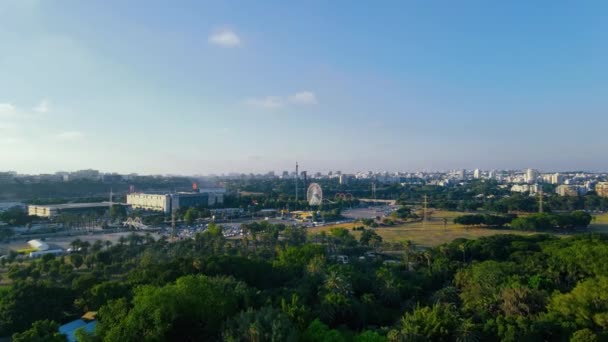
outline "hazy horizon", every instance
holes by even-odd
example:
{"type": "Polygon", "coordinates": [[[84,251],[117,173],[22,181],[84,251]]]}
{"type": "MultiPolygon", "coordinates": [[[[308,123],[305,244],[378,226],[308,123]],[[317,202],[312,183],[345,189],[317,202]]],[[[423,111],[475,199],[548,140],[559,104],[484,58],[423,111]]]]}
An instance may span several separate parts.
{"type": "Polygon", "coordinates": [[[468,1],[457,3],[389,1],[377,4],[337,1],[282,2],[184,1],[178,6],[169,1],[83,1],[1,0],[0,9],[0,169],[32,174],[91,168],[112,172],[150,174],[212,174],[293,170],[296,160],[308,171],[340,170],[347,172],[370,170],[402,171],[464,169],[608,170],[606,133],[608,100],[608,46],[606,42],[608,2],[593,1],[581,3],[468,1]]]}

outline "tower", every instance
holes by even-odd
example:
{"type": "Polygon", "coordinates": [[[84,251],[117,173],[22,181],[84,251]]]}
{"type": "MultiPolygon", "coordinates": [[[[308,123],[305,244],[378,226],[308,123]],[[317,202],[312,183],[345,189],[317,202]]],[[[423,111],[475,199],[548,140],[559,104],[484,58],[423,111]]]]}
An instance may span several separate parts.
{"type": "Polygon", "coordinates": [[[113,205],[113,189],[111,187],[109,198],[109,202],[111,208],[113,205]]]}
{"type": "Polygon", "coordinates": [[[297,203],[298,201],[298,177],[299,177],[298,173],[298,169],[299,167],[297,162],[296,162],[295,179],[295,199],[297,203]]]}

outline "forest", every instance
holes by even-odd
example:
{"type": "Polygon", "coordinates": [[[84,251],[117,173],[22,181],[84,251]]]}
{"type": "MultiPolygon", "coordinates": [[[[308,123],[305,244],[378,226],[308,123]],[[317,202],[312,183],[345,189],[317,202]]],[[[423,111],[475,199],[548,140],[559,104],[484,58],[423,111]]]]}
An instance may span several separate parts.
{"type": "Polygon", "coordinates": [[[48,255],[33,261],[16,259],[14,254],[1,260],[5,285],[0,290],[0,336],[13,336],[14,341],[66,341],[55,328],[89,311],[98,311],[98,324],[94,334],[78,331],[78,341],[465,341],[599,341],[608,339],[608,236],[584,234],[563,238],[540,234],[526,236],[500,235],[474,240],[458,239],[435,248],[422,248],[411,243],[391,244],[392,253],[382,253],[386,246],[374,229],[365,229],[359,241],[346,229],[338,228],[308,236],[303,229],[265,223],[244,227],[252,233],[241,239],[225,240],[219,227],[213,226],[193,239],[171,242],[148,235],[132,235],[113,243],[73,241],[77,253],[56,257],[48,255]],[[339,255],[349,256],[349,263],[336,261],[339,255]]]}

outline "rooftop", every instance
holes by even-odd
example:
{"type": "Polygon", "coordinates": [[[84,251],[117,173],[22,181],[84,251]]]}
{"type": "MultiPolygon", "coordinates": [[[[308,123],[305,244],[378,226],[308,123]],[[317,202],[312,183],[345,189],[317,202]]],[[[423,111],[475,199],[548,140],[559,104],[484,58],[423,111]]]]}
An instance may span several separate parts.
{"type": "Polygon", "coordinates": [[[58,210],[65,209],[91,208],[100,207],[108,207],[112,205],[113,204],[120,204],[122,203],[108,202],[96,202],[94,203],[67,203],[63,204],[41,205],[30,205],[33,207],[41,207],[58,210]]]}

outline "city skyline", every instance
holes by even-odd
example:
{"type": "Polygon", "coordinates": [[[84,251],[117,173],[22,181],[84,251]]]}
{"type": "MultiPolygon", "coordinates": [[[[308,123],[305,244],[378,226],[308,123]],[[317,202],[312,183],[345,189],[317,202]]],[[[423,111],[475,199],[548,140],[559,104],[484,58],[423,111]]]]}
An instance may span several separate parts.
{"type": "Polygon", "coordinates": [[[608,123],[606,91],[608,45],[603,38],[608,29],[605,19],[608,4],[598,1],[573,4],[549,2],[459,3],[388,2],[373,6],[363,3],[314,1],[303,3],[184,2],[178,7],[167,1],[47,2],[35,0],[7,0],[0,3],[0,36],[3,46],[0,63],[0,169],[36,174],[89,168],[126,173],[191,175],[290,170],[297,160],[309,170],[420,170],[475,169],[608,170],[603,128],[608,123]]]}
{"type": "MultiPolygon", "coordinates": [[[[472,179],[490,179],[495,178],[501,174],[521,174],[525,176],[531,172],[537,175],[545,175],[549,176],[556,175],[579,174],[602,175],[608,175],[608,170],[579,170],[573,169],[553,170],[529,168],[518,169],[518,168],[497,169],[463,168],[457,168],[430,170],[423,169],[415,170],[374,170],[370,169],[366,170],[344,170],[335,168],[323,170],[313,169],[306,169],[300,168],[298,174],[301,179],[305,174],[309,178],[345,175],[351,176],[371,174],[375,176],[384,174],[395,175],[435,174],[454,175],[458,174],[467,175],[472,179]]],[[[266,170],[258,172],[246,172],[237,170],[229,172],[201,173],[186,174],[172,173],[166,173],[150,174],[134,172],[119,172],[111,170],[101,170],[86,168],[87,169],[69,170],[65,169],[48,172],[32,173],[21,172],[14,170],[0,170],[0,176],[8,176],[12,175],[27,176],[66,176],[83,174],[87,174],[86,178],[90,178],[92,173],[96,177],[117,175],[124,176],[150,176],[173,177],[227,177],[244,175],[269,176],[280,178],[285,176],[294,177],[296,173],[294,169],[288,169],[266,170]]]]}

